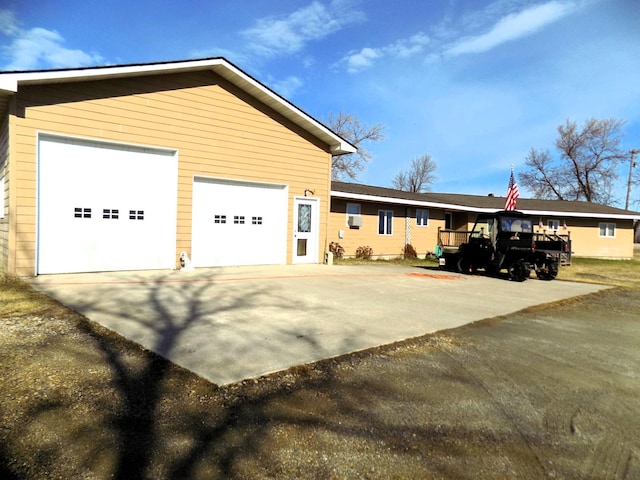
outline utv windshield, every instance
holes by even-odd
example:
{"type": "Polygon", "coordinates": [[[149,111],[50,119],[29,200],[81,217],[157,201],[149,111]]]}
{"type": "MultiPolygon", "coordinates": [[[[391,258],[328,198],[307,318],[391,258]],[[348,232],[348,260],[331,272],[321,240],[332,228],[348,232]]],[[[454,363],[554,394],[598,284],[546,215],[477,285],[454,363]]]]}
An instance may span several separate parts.
{"type": "Polygon", "coordinates": [[[502,217],[501,222],[501,230],[503,231],[515,233],[532,233],[532,221],[528,219],[509,217],[502,217]]]}
{"type": "Polygon", "coordinates": [[[489,238],[493,232],[494,224],[495,220],[492,218],[479,218],[474,226],[472,233],[472,237],[477,238],[489,238]]]}

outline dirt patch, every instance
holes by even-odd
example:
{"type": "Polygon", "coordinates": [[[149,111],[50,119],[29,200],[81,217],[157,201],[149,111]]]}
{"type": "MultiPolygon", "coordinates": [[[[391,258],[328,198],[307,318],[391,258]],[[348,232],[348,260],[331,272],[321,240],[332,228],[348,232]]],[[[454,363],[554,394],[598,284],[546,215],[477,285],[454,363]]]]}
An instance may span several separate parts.
{"type": "Polygon", "coordinates": [[[583,298],[366,351],[219,388],[40,296],[45,307],[35,314],[3,313],[0,323],[0,478],[120,479],[267,478],[640,478],[640,369],[640,290],[615,289],[583,298]]]}

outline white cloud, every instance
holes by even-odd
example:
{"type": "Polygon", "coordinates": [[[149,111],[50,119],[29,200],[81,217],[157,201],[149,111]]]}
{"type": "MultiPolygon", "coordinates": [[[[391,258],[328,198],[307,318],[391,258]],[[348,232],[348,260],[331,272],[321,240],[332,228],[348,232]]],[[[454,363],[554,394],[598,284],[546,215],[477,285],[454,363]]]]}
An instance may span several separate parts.
{"type": "Polygon", "coordinates": [[[0,33],[10,36],[16,34],[19,30],[17,22],[14,15],[12,11],[8,10],[0,10],[0,33]]]}
{"type": "Polygon", "coordinates": [[[553,1],[528,8],[518,13],[513,13],[505,16],[498,21],[489,32],[476,36],[463,38],[445,50],[443,54],[454,56],[466,54],[486,52],[502,44],[531,34],[557,21],[573,12],[577,6],[573,3],[553,1]]]}
{"type": "Polygon", "coordinates": [[[10,44],[0,49],[0,54],[10,60],[1,67],[5,70],[25,70],[43,68],[60,68],[88,66],[103,62],[101,55],[88,53],[78,49],[69,49],[64,47],[64,38],[57,32],[38,27],[26,30],[19,27],[11,11],[0,11],[0,31],[13,39],[10,44]]]}
{"type": "Polygon", "coordinates": [[[349,73],[355,73],[370,67],[374,64],[374,61],[385,57],[408,58],[422,53],[430,40],[428,36],[421,32],[406,39],[402,39],[383,47],[375,48],[366,47],[357,52],[353,52],[342,59],[341,63],[346,64],[349,73]]]}
{"type": "Polygon", "coordinates": [[[282,80],[270,82],[274,91],[280,95],[285,98],[290,98],[302,87],[304,83],[299,77],[295,76],[290,76],[282,80]]]}
{"type": "Polygon", "coordinates": [[[380,57],[381,53],[379,49],[368,48],[364,48],[359,52],[350,54],[349,56],[344,59],[347,65],[347,69],[350,73],[354,73],[372,66],[374,60],[380,57]]]}
{"type": "Polygon", "coordinates": [[[258,54],[265,56],[272,56],[295,53],[303,49],[308,42],[318,40],[338,31],[349,24],[362,20],[363,16],[360,12],[351,8],[348,1],[342,0],[335,0],[325,5],[318,1],[314,1],[309,5],[294,12],[283,18],[270,17],[257,20],[255,26],[242,32],[249,40],[251,49],[258,54]]]}

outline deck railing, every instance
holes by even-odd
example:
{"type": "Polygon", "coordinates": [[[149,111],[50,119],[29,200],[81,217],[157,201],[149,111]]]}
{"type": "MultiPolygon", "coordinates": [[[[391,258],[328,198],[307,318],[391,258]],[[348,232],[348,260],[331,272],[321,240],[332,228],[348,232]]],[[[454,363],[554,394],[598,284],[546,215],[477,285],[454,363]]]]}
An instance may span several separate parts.
{"type": "Polygon", "coordinates": [[[463,243],[467,242],[469,237],[470,231],[466,231],[443,229],[438,228],[438,244],[443,247],[459,247],[463,243]]]}

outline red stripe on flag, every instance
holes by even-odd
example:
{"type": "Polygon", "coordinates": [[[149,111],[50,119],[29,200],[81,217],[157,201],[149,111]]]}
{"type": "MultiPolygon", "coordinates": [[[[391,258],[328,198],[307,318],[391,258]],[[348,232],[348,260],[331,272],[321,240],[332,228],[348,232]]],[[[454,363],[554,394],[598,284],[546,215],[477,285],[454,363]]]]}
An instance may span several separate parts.
{"type": "Polygon", "coordinates": [[[516,202],[519,197],[519,190],[512,171],[511,173],[507,195],[505,205],[505,210],[510,211],[516,210],[516,202]]]}

